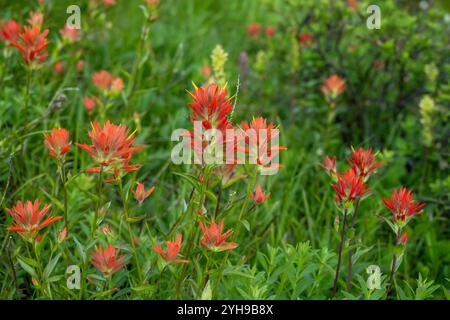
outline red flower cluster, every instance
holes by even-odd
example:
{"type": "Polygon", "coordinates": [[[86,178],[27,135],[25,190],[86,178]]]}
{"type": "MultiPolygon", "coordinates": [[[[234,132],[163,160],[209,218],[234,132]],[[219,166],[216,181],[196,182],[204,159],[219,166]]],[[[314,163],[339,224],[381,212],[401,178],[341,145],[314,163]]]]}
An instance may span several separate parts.
{"type": "Polygon", "coordinates": [[[59,32],[63,40],[64,40],[68,42],[74,42],[78,40],[79,40],[80,37],[79,30],[66,24],[59,32]]]}
{"type": "Polygon", "coordinates": [[[382,166],[382,162],[376,162],[375,159],[376,154],[372,154],[372,148],[365,150],[361,147],[359,150],[355,150],[352,148],[353,153],[351,158],[348,159],[349,164],[356,169],[358,175],[364,178],[369,177],[378,167],[382,166]]]}
{"type": "Polygon", "coordinates": [[[262,203],[266,201],[270,196],[270,193],[264,194],[260,185],[257,185],[255,189],[255,191],[252,195],[253,201],[256,203],[262,203]]]}
{"type": "Polygon", "coordinates": [[[122,268],[127,264],[122,262],[125,256],[119,256],[121,248],[116,249],[110,244],[104,251],[101,244],[96,248],[92,255],[92,259],[89,260],[95,267],[101,271],[106,278],[110,276],[122,268]]]}
{"type": "Polygon", "coordinates": [[[208,229],[200,220],[199,224],[203,234],[201,241],[202,245],[207,249],[215,252],[219,252],[227,250],[232,250],[236,248],[238,244],[234,242],[225,242],[225,240],[229,238],[232,234],[232,230],[229,230],[222,235],[224,224],[223,220],[219,223],[212,222],[208,229]]]}
{"type": "Polygon", "coordinates": [[[337,172],[336,165],[336,158],[334,155],[332,159],[330,159],[328,155],[327,155],[325,159],[325,164],[320,164],[321,167],[332,177],[336,177],[337,172]]]}
{"type": "Polygon", "coordinates": [[[325,163],[320,165],[332,178],[336,182],[333,186],[337,194],[336,197],[336,201],[340,204],[350,203],[360,198],[369,191],[365,183],[368,178],[374,173],[376,169],[382,165],[382,163],[376,162],[375,157],[377,155],[372,152],[372,148],[366,150],[362,148],[356,150],[352,148],[352,156],[346,160],[352,166],[349,170],[342,174],[338,173],[336,166],[336,159],[335,155],[331,160],[327,155],[325,159],[325,163]]]}
{"type": "Polygon", "coordinates": [[[160,246],[155,245],[153,246],[153,250],[159,254],[166,262],[183,263],[187,263],[190,261],[189,260],[177,258],[181,248],[182,236],[181,234],[178,234],[175,241],[174,242],[168,241],[166,241],[166,251],[162,250],[160,246]]]}
{"type": "Polygon", "coordinates": [[[311,34],[307,33],[303,33],[298,36],[298,39],[301,45],[305,46],[309,46],[313,44],[314,42],[314,36],[311,34]]]}
{"type": "Polygon", "coordinates": [[[47,36],[49,31],[48,28],[41,33],[40,26],[36,25],[28,27],[24,27],[24,31],[20,31],[20,26],[12,22],[7,26],[2,29],[3,37],[13,46],[20,50],[24,61],[26,65],[31,65],[35,62],[42,63],[48,55],[48,52],[44,50],[48,44],[47,36]],[[21,32],[17,34],[17,29],[21,32]]]}
{"type": "Polygon", "coordinates": [[[135,191],[132,191],[133,194],[135,198],[139,203],[140,204],[142,204],[145,199],[152,194],[155,188],[154,186],[147,190],[145,190],[145,188],[143,184],[138,182],[136,187],[135,191]]]}
{"type": "Polygon", "coordinates": [[[232,97],[228,98],[228,94],[226,88],[221,88],[216,84],[211,84],[204,87],[196,88],[192,94],[191,92],[192,102],[188,104],[193,112],[191,119],[192,122],[197,121],[201,121],[204,128],[207,129],[216,129],[222,131],[233,127],[232,126],[229,121],[228,115],[233,109],[231,102],[232,97]]]}
{"type": "Polygon", "coordinates": [[[92,145],[82,144],[77,143],[77,146],[88,152],[93,159],[100,167],[95,167],[87,169],[90,172],[99,172],[101,167],[114,170],[114,174],[117,176],[119,169],[129,172],[138,170],[138,167],[129,165],[129,161],[131,160],[133,153],[143,149],[145,147],[133,147],[134,139],[135,141],[134,134],[130,134],[129,131],[125,125],[115,125],[107,121],[105,125],[102,128],[98,122],[94,121],[91,123],[92,129],[89,133],[92,145]]]}
{"type": "Polygon", "coordinates": [[[124,83],[122,78],[114,76],[114,75],[104,70],[103,70],[93,74],[92,78],[93,84],[99,89],[106,95],[110,94],[117,94],[122,91],[124,87],[124,83]]]}
{"type": "Polygon", "coordinates": [[[392,212],[393,216],[392,218],[394,222],[400,225],[405,225],[409,220],[409,219],[422,213],[423,211],[422,209],[425,205],[425,203],[421,203],[413,199],[413,195],[411,191],[401,186],[399,190],[395,189],[392,195],[387,199],[383,200],[383,202],[388,209],[392,212]]]}
{"type": "Polygon", "coordinates": [[[51,156],[55,158],[61,157],[65,155],[69,151],[71,147],[71,143],[69,141],[69,132],[63,128],[57,129],[53,128],[51,133],[45,135],[44,143],[51,156]]]}
{"type": "Polygon", "coordinates": [[[256,159],[256,163],[260,166],[260,170],[269,170],[281,167],[279,164],[271,164],[272,159],[276,157],[280,151],[287,149],[272,141],[277,138],[279,133],[275,128],[274,124],[272,123],[267,124],[267,120],[261,117],[253,119],[250,123],[242,122],[241,126],[242,130],[239,140],[240,144],[240,149],[249,155],[250,159],[256,159]]]}
{"type": "Polygon", "coordinates": [[[6,21],[2,27],[0,31],[0,40],[2,40],[6,41],[10,43],[14,42],[18,39],[21,29],[21,25],[14,20],[10,19],[10,20],[6,21]]]}
{"type": "Polygon", "coordinates": [[[6,210],[11,216],[14,220],[15,224],[11,227],[7,228],[9,230],[18,232],[19,234],[27,240],[33,240],[36,236],[39,230],[40,230],[52,223],[61,219],[63,216],[50,217],[46,217],[51,206],[46,204],[41,210],[39,200],[35,200],[35,202],[28,201],[24,204],[20,201],[17,202],[15,206],[10,209],[6,208],[6,210]]]}
{"type": "MultiPolygon", "coordinates": [[[[251,22],[247,27],[247,33],[249,37],[254,38],[258,38],[261,32],[262,27],[261,24],[255,22],[251,22]]],[[[274,36],[276,32],[276,28],[272,26],[268,26],[264,28],[264,33],[267,38],[270,38],[274,36]]]]}
{"type": "Polygon", "coordinates": [[[337,75],[332,75],[325,80],[321,88],[322,91],[326,98],[329,99],[333,100],[335,99],[341,94],[345,91],[345,80],[337,75]]]}
{"type": "Polygon", "coordinates": [[[351,203],[360,198],[369,191],[364,183],[363,178],[359,176],[353,167],[347,171],[343,174],[338,174],[338,179],[337,183],[332,186],[336,192],[336,201],[340,204],[344,204],[351,203]]]}
{"type": "Polygon", "coordinates": [[[254,23],[250,23],[247,28],[247,33],[250,37],[255,38],[257,38],[259,35],[261,29],[261,25],[259,23],[253,22],[254,23]]]}
{"type": "Polygon", "coordinates": [[[269,26],[265,28],[265,33],[266,37],[270,37],[269,38],[274,36],[276,32],[276,31],[275,27],[269,26]]]}
{"type": "Polygon", "coordinates": [[[92,113],[95,108],[97,104],[96,98],[95,97],[85,96],[83,99],[83,104],[85,108],[86,111],[90,114],[92,113]]]}

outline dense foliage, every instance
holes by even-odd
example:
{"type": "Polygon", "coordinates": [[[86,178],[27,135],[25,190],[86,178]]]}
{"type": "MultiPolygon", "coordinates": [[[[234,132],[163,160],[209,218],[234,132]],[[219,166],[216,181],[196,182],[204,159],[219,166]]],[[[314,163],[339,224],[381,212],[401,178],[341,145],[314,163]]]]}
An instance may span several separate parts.
{"type": "Polygon", "coordinates": [[[225,1],[123,0],[49,1],[0,1],[0,132],[0,298],[5,299],[398,299],[450,299],[450,177],[449,173],[450,99],[450,14],[443,1],[380,1],[381,29],[367,28],[369,1],[323,0],[229,0],[225,1]],[[229,166],[174,164],[170,155],[177,142],[170,138],[176,128],[192,129],[192,121],[201,119],[204,128],[268,128],[279,129],[279,152],[281,167],[276,175],[261,175],[259,170],[266,164],[229,166]],[[65,10],[75,2],[81,10],[81,31],[64,27],[71,14],[65,10]],[[379,266],[380,286],[369,286],[370,266],[379,266]],[[69,288],[67,279],[78,275],[70,266],[80,267],[80,288],[69,288]]]}

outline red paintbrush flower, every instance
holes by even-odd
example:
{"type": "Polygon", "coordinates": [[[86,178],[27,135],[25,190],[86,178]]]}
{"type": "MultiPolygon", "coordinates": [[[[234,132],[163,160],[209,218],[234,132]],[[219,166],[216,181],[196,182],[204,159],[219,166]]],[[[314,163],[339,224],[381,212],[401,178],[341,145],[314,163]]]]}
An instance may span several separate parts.
{"type": "Polygon", "coordinates": [[[187,105],[192,109],[193,113],[190,119],[192,122],[197,121],[201,121],[204,128],[207,129],[217,129],[223,131],[232,127],[229,121],[229,114],[233,109],[231,102],[232,97],[227,97],[228,93],[226,88],[220,88],[220,86],[216,84],[210,84],[199,88],[195,88],[194,92],[190,94],[192,98],[192,102],[187,105]]]}
{"type": "Polygon", "coordinates": [[[358,0],[347,0],[347,3],[349,7],[353,9],[357,9],[358,5],[358,0]]]}
{"type": "Polygon", "coordinates": [[[266,201],[270,196],[270,193],[267,193],[266,195],[263,193],[260,185],[257,185],[255,191],[252,195],[252,199],[253,199],[255,203],[262,203],[266,201]]]}
{"type": "Polygon", "coordinates": [[[83,60],[79,60],[76,65],[76,69],[78,73],[79,72],[83,71],[84,67],[84,62],[83,60]]]}
{"type": "Polygon", "coordinates": [[[405,225],[409,220],[409,219],[422,213],[423,212],[422,208],[426,205],[414,200],[412,192],[401,186],[399,190],[395,189],[392,195],[387,199],[383,200],[383,202],[388,209],[393,213],[393,221],[401,225],[405,225]]]}
{"type": "Polygon", "coordinates": [[[254,118],[248,125],[245,121],[241,126],[241,131],[239,139],[239,150],[243,151],[249,155],[250,164],[254,164],[253,162],[260,166],[260,170],[270,169],[269,170],[281,167],[278,163],[271,163],[273,159],[277,156],[279,152],[287,148],[278,145],[278,138],[279,132],[272,123],[267,124],[267,120],[261,117],[254,118]]]}
{"type": "Polygon", "coordinates": [[[309,46],[313,44],[314,42],[314,36],[311,34],[307,33],[303,33],[298,36],[298,38],[299,42],[304,46],[309,46]]]}
{"type": "Polygon", "coordinates": [[[355,167],[357,174],[363,178],[369,177],[376,169],[383,164],[375,161],[375,154],[372,153],[372,148],[365,150],[362,148],[356,150],[352,148],[353,153],[351,158],[347,159],[347,160],[352,167],[355,167]]]}
{"type": "Polygon", "coordinates": [[[324,95],[328,98],[333,100],[335,99],[341,94],[345,91],[345,80],[337,75],[332,75],[324,81],[323,85],[322,85],[321,89],[324,95]]]}
{"type": "Polygon", "coordinates": [[[54,66],[54,72],[59,75],[60,73],[61,75],[64,71],[65,65],[63,61],[58,61],[54,66]]]}
{"type": "Polygon", "coordinates": [[[89,260],[93,265],[103,273],[104,277],[108,277],[119,270],[124,267],[128,263],[121,263],[126,256],[119,256],[120,250],[120,246],[117,250],[110,244],[104,251],[103,249],[101,243],[98,248],[97,246],[92,254],[92,259],[89,260]]]}
{"type": "Polygon", "coordinates": [[[351,168],[343,174],[338,174],[338,179],[337,183],[333,185],[333,187],[337,193],[336,197],[336,201],[340,204],[350,204],[354,201],[360,198],[369,191],[366,186],[363,180],[356,172],[355,168],[351,168]]]}
{"type": "Polygon", "coordinates": [[[398,238],[397,244],[398,244],[401,245],[399,244],[406,245],[411,239],[411,237],[408,237],[408,233],[405,231],[399,239],[398,238]]]}
{"type": "Polygon", "coordinates": [[[79,40],[80,36],[79,31],[77,28],[70,26],[66,24],[59,32],[63,40],[64,40],[70,43],[79,40]]]}
{"type": "MultiPolygon", "coordinates": [[[[110,165],[112,169],[117,169],[118,167],[128,172],[136,170],[136,167],[129,165],[128,163],[134,152],[141,150],[145,147],[132,147],[135,139],[134,134],[130,134],[129,131],[125,125],[114,125],[108,120],[103,128],[95,121],[91,122],[92,130],[88,133],[93,145],[81,144],[77,143],[77,146],[88,152],[97,164],[104,167],[109,167],[110,165]]],[[[87,169],[90,172],[100,172],[100,167],[87,169]]]]}
{"type": "Polygon", "coordinates": [[[15,224],[11,227],[7,228],[7,230],[19,232],[18,233],[27,240],[33,240],[37,235],[38,231],[42,229],[52,223],[61,219],[63,216],[50,217],[46,217],[51,206],[52,205],[45,205],[41,211],[39,199],[34,202],[28,201],[24,204],[20,201],[17,202],[15,206],[10,209],[6,208],[6,210],[11,216],[14,220],[15,224]]]}
{"type": "Polygon", "coordinates": [[[219,223],[212,222],[209,228],[203,225],[203,224],[200,220],[199,224],[203,235],[201,241],[202,245],[207,249],[215,252],[219,252],[227,250],[232,250],[236,248],[238,244],[234,242],[225,242],[225,240],[231,236],[233,230],[229,230],[223,234],[222,233],[224,225],[223,220],[219,223]]]}
{"type": "Polygon", "coordinates": [[[21,29],[21,25],[14,20],[11,19],[7,21],[3,25],[0,31],[0,40],[2,40],[6,41],[10,43],[14,42],[18,39],[21,29]]]}
{"type": "Polygon", "coordinates": [[[39,26],[32,26],[30,27],[24,27],[24,30],[19,34],[19,38],[22,42],[20,44],[18,40],[10,41],[11,45],[12,45],[20,50],[25,64],[29,65],[37,60],[38,63],[42,63],[48,55],[48,51],[44,51],[48,44],[47,36],[49,31],[48,29],[44,30],[41,34],[39,26]]]}
{"type": "Polygon", "coordinates": [[[39,28],[42,27],[44,20],[43,14],[41,12],[35,11],[37,12],[30,12],[30,18],[26,21],[28,22],[30,26],[38,26],[39,28]]]}
{"type": "Polygon", "coordinates": [[[253,38],[257,38],[259,35],[261,29],[261,25],[258,23],[257,23],[253,22],[255,23],[250,23],[247,28],[247,32],[249,36],[253,38]]]}
{"type": "Polygon", "coordinates": [[[98,89],[102,90],[105,95],[107,95],[111,93],[113,94],[117,94],[121,92],[123,90],[124,86],[123,80],[119,77],[117,77],[110,73],[104,70],[103,70],[93,74],[92,79],[92,80],[94,84],[98,89]]]}
{"type": "Polygon", "coordinates": [[[62,128],[57,129],[53,128],[51,133],[45,135],[44,143],[51,156],[55,158],[61,157],[65,155],[69,151],[71,147],[71,142],[69,142],[69,133],[66,129],[62,128]]]}
{"type": "Polygon", "coordinates": [[[180,251],[181,247],[182,239],[182,235],[178,234],[175,241],[171,242],[172,241],[166,241],[166,249],[164,252],[161,247],[156,245],[153,246],[153,250],[159,254],[166,262],[183,263],[188,263],[189,261],[190,260],[182,259],[178,259],[177,257],[180,251]]]}
{"type": "Polygon", "coordinates": [[[205,65],[201,68],[201,72],[204,78],[207,79],[211,76],[212,70],[210,66],[209,65],[205,65]]]}
{"type": "Polygon", "coordinates": [[[275,35],[276,31],[275,27],[273,27],[269,26],[265,28],[265,33],[266,37],[273,37],[275,35]]]}
{"type": "Polygon", "coordinates": [[[325,159],[325,164],[320,164],[320,165],[331,177],[335,177],[337,173],[336,164],[336,156],[332,156],[334,157],[331,159],[327,155],[325,159]]]}
{"type": "Polygon", "coordinates": [[[116,0],[103,0],[102,2],[105,7],[113,6],[116,5],[116,0]]]}
{"type": "Polygon", "coordinates": [[[90,114],[92,113],[96,106],[97,102],[95,97],[93,97],[85,96],[83,99],[83,104],[85,108],[86,111],[90,114]]]}
{"type": "Polygon", "coordinates": [[[149,189],[146,192],[144,185],[141,183],[137,182],[137,185],[135,191],[132,191],[133,194],[136,200],[141,204],[142,204],[145,199],[149,196],[151,195],[155,188],[154,186],[149,189]]]}

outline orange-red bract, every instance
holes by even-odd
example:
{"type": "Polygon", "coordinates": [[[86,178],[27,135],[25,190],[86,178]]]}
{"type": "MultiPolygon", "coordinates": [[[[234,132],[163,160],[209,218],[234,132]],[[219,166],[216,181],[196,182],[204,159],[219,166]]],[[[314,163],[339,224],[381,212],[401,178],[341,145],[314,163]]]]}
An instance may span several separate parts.
{"type": "Polygon", "coordinates": [[[299,42],[304,46],[309,46],[313,44],[314,42],[314,36],[312,34],[308,33],[303,33],[298,36],[298,38],[299,42]]]}
{"type": "Polygon", "coordinates": [[[321,88],[321,89],[323,93],[327,98],[334,99],[336,98],[345,91],[346,84],[344,79],[337,75],[332,75],[325,80],[321,88]]]}
{"type": "Polygon", "coordinates": [[[30,26],[35,26],[42,27],[44,20],[43,14],[42,13],[38,11],[33,11],[35,12],[30,12],[30,18],[26,21],[28,22],[30,26]]]}
{"type": "Polygon", "coordinates": [[[248,25],[247,30],[248,35],[253,38],[257,38],[259,35],[261,29],[261,25],[259,23],[253,22],[248,25]]]}
{"type": "Polygon", "coordinates": [[[97,102],[95,97],[93,97],[85,96],[83,99],[83,104],[85,108],[85,109],[89,114],[92,113],[96,106],[97,102]]]}
{"type": "Polygon", "coordinates": [[[425,203],[421,203],[413,199],[413,195],[411,191],[401,186],[398,191],[395,187],[393,194],[388,199],[384,199],[383,202],[388,209],[392,212],[393,216],[392,218],[394,222],[403,224],[410,218],[414,216],[418,215],[424,211],[422,209],[425,205],[425,203]]]}
{"type": "Polygon", "coordinates": [[[40,27],[36,25],[29,27],[24,27],[23,31],[19,33],[18,39],[10,41],[11,45],[12,45],[20,50],[25,64],[30,65],[34,62],[42,63],[48,55],[48,51],[44,51],[48,44],[47,36],[49,31],[48,28],[41,33],[40,27]]]}
{"type": "Polygon", "coordinates": [[[192,109],[193,113],[190,118],[192,122],[197,121],[201,121],[204,129],[216,129],[223,131],[232,127],[229,121],[229,113],[233,110],[233,106],[227,92],[227,88],[222,88],[217,84],[214,83],[203,86],[205,87],[196,88],[193,93],[190,93],[193,101],[187,105],[192,109]]]}
{"type": "Polygon", "coordinates": [[[353,154],[352,152],[352,156],[348,160],[349,164],[354,167],[358,175],[364,178],[370,176],[376,169],[383,164],[375,161],[375,154],[372,153],[372,148],[365,150],[362,148],[356,150],[352,148],[353,154]]]}
{"type": "Polygon", "coordinates": [[[116,250],[111,243],[107,248],[103,250],[101,243],[98,248],[97,246],[92,254],[92,259],[89,260],[93,265],[103,273],[104,277],[108,277],[110,276],[122,268],[127,264],[122,262],[125,256],[119,256],[120,252],[120,247],[116,250]]]}
{"type": "Polygon", "coordinates": [[[4,40],[11,43],[17,40],[19,36],[21,29],[21,25],[14,20],[10,19],[4,23],[0,31],[0,40],[4,40]]]}
{"type": "Polygon", "coordinates": [[[154,186],[145,191],[145,189],[144,185],[141,183],[137,182],[137,185],[135,190],[133,191],[132,192],[136,200],[141,204],[142,204],[145,199],[152,194],[155,188],[154,186]]]}
{"type": "Polygon", "coordinates": [[[153,250],[159,254],[164,260],[168,262],[183,263],[187,263],[190,261],[189,260],[177,258],[181,248],[182,239],[182,235],[178,234],[175,241],[166,241],[166,250],[162,250],[161,246],[155,245],[153,246],[153,250]]]}
{"type": "Polygon", "coordinates": [[[228,230],[228,231],[222,234],[224,224],[223,220],[219,223],[212,222],[209,228],[204,225],[200,220],[199,224],[203,235],[201,241],[202,245],[209,250],[217,252],[228,250],[232,250],[236,248],[238,244],[234,242],[224,242],[232,235],[232,230],[228,230]]]}
{"type": "Polygon", "coordinates": [[[335,176],[337,174],[336,163],[336,156],[333,156],[333,158],[331,160],[328,155],[327,155],[325,159],[325,164],[322,164],[321,162],[320,166],[331,176],[335,176]]]}
{"type": "Polygon", "coordinates": [[[17,232],[26,239],[29,240],[34,239],[37,235],[38,231],[44,228],[50,224],[61,219],[63,216],[50,217],[46,217],[52,205],[45,205],[41,210],[39,200],[35,200],[33,204],[29,199],[24,205],[20,200],[10,209],[6,207],[6,210],[11,216],[14,220],[14,225],[6,229],[17,232]]]}
{"type": "Polygon", "coordinates": [[[80,36],[78,28],[72,27],[66,24],[59,32],[62,38],[67,41],[69,42],[73,42],[79,40],[80,36]]]}
{"type": "Polygon", "coordinates": [[[123,79],[119,77],[117,77],[110,73],[104,70],[103,70],[93,74],[92,79],[93,82],[96,87],[104,92],[104,94],[108,94],[111,93],[115,94],[119,93],[123,90],[124,86],[123,79]]]}
{"type": "Polygon", "coordinates": [[[278,145],[274,140],[278,138],[279,132],[272,123],[267,124],[267,120],[261,117],[253,119],[249,124],[244,121],[241,125],[241,135],[239,139],[239,150],[241,150],[248,154],[250,159],[254,159],[258,165],[269,169],[282,167],[277,163],[271,163],[272,159],[276,157],[280,151],[285,150],[286,148],[278,145]]]}
{"type": "Polygon", "coordinates": [[[66,129],[62,128],[57,129],[53,127],[51,133],[45,135],[44,143],[51,156],[55,158],[61,157],[65,155],[69,151],[71,147],[71,142],[69,142],[69,133],[66,129]]]}
{"type": "MultiPolygon", "coordinates": [[[[92,130],[88,133],[93,145],[81,144],[77,143],[77,146],[88,152],[97,164],[104,167],[112,166],[116,169],[119,167],[126,171],[133,171],[137,168],[128,164],[134,152],[144,149],[141,147],[132,147],[135,139],[134,134],[130,134],[129,131],[125,125],[114,125],[108,120],[102,128],[98,122],[94,121],[91,124],[92,130]]],[[[99,172],[100,168],[98,167],[88,169],[89,172],[99,172]]]]}
{"type": "Polygon", "coordinates": [[[266,201],[270,196],[270,193],[264,194],[260,185],[257,185],[255,189],[255,191],[252,195],[252,198],[255,203],[262,203],[266,201]]]}
{"type": "Polygon", "coordinates": [[[273,37],[275,35],[276,31],[275,27],[269,26],[265,28],[265,33],[266,37],[273,37]]]}
{"type": "Polygon", "coordinates": [[[337,183],[332,185],[336,192],[336,200],[339,204],[352,202],[360,198],[368,192],[369,192],[362,178],[356,172],[355,168],[351,167],[349,170],[342,174],[338,174],[338,179],[337,183]]]}

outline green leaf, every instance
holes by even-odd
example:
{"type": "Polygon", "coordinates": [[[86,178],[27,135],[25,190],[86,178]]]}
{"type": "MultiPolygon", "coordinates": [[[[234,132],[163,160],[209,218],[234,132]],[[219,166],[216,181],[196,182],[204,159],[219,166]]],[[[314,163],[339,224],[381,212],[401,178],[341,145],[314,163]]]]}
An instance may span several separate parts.
{"type": "Polygon", "coordinates": [[[145,219],[146,217],[145,213],[144,215],[139,216],[135,217],[128,217],[127,221],[131,223],[134,223],[139,222],[145,219]]]}
{"type": "Polygon", "coordinates": [[[73,240],[74,240],[77,246],[77,250],[79,255],[84,263],[86,262],[85,249],[84,247],[78,240],[75,236],[73,236],[73,240]]]}
{"type": "Polygon", "coordinates": [[[209,280],[206,285],[204,289],[203,290],[200,300],[212,300],[212,289],[210,284],[210,280],[209,280]]]}
{"type": "Polygon", "coordinates": [[[59,253],[56,257],[49,261],[49,262],[46,267],[44,271],[44,277],[48,279],[55,267],[61,256],[61,253],[59,253]]]}
{"type": "Polygon", "coordinates": [[[250,224],[247,220],[243,220],[242,223],[247,230],[248,231],[250,231],[250,224]]]}
{"type": "Polygon", "coordinates": [[[385,217],[378,215],[378,217],[379,217],[385,221],[393,231],[396,235],[398,232],[398,226],[391,221],[385,217]]]}
{"type": "Polygon", "coordinates": [[[200,184],[198,181],[197,177],[193,176],[194,175],[189,175],[177,172],[173,172],[173,174],[174,174],[181,177],[191,184],[196,190],[200,190],[200,184]]]}
{"type": "Polygon", "coordinates": [[[18,261],[22,268],[33,277],[36,277],[36,273],[33,267],[28,264],[23,260],[21,259],[24,257],[19,258],[18,256],[18,261]]]}
{"type": "Polygon", "coordinates": [[[48,278],[48,282],[56,282],[64,278],[64,275],[55,275],[53,276],[52,276],[48,278]]]}
{"type": "Polygon", "coordinates": [[[38,263],[33,259],[23,256],[18,256],[18,258],[27,263],[27,264],[36,268],[38,267],[38,263]]]}

